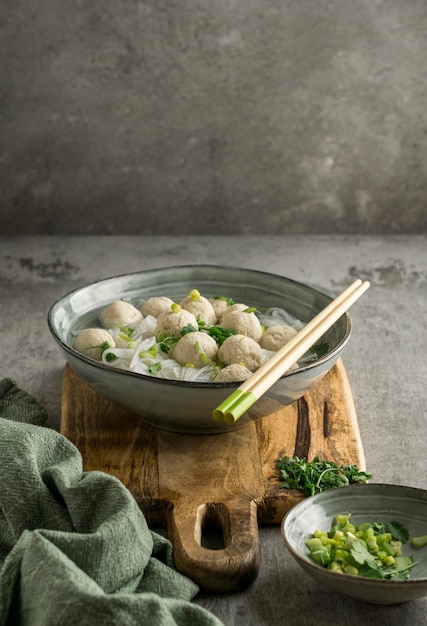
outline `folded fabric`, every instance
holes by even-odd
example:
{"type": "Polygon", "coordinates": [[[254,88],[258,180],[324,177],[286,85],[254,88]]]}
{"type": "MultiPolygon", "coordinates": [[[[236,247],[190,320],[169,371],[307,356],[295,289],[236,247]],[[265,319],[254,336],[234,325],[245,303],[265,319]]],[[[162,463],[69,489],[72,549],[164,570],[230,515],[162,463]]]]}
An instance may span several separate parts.
{"type": "Polygon", "coordinates": [[[15,626],[117,625],[184,626],[221,626],[221,622],[211,613],[191,602],[198,591],[197,585],[174,568],[172,545],[168,540],[150,530],[134,498],[119,480],[103,472],[83,472],[81,455],[75,446],[60,434],[44,426],[46,413],[33,398],[21,390],[8,378],[0,381],[0,625],[15,626]]]}

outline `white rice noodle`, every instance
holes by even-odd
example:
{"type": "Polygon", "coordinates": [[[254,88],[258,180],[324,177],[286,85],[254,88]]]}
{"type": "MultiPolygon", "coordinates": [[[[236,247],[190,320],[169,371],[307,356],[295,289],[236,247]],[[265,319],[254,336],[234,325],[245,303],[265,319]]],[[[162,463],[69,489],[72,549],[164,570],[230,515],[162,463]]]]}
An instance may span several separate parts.
{"type": "Polygon", "coordinates": [[[283,309],[276,307],[271,307],[262,313],[258,312],[258,316],[260,321],[266,328],[277,325],[287,325],[293,327],[297,331],[301,330],[304,326],[304,323],[303,323],[295,317],[283,309]]]}

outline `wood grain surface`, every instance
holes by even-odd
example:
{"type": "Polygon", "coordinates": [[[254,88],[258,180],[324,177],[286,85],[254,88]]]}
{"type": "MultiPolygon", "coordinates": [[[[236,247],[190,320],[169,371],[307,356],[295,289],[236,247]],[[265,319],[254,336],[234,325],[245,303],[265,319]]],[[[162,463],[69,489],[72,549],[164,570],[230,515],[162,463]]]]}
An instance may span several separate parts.
{"type": "Polygon", "coordinates": [[[283,407],[239,430],[213,435],[188,435],[157,429],[100,396],[78,377],[67,364],[64,372],[61,417],[61,431],[81,452],[85,471],[100,470],[116,476],[132,493],[151,527],[164,526],[173,545],[176,568],[191,578],[204,590],[216,592],[233,591],[247,587],[257,576],[260,564],[259,524],[279,524],[288,510],[303,498],[300,492],[281,488],[276,468],[277,459],[283,455],[296,455],[310,460],[316,455],[340,464],[354,463],[361,469],[366,469],[364,455],[351,390],[343,364],[340,359],[326,376],[307,394],[291,406],[283,407]]]}

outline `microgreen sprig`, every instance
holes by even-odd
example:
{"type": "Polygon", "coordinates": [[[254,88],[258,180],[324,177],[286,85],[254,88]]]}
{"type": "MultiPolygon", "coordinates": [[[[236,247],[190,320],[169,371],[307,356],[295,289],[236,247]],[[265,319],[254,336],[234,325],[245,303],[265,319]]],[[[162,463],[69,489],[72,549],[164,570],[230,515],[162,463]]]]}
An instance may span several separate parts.
{"type": "Polygon", "coordinates": [[[199,330],[206,333],[214,339],[219,347],[220,347],[225,340],[229,337],[237,333],[233,330],[224,328],[218,325],[210,325],[206,323],[198,315],[197,319],[199,330]]]}
{"type": "Polygon", "coordinates": [[[338,466],[335,462],[322,460],[316,455],[310,463],[305,458],[284,456],[277,461],[277,468],[279,472],[279,476],[282,481],[281,486],[283,488],[298,489],[310,496],[333,488],[345,486],[351,483],[360,482],[365,483],[373,476],[367,472],[359,470],[356,465],[352,464],[338,466]]]}

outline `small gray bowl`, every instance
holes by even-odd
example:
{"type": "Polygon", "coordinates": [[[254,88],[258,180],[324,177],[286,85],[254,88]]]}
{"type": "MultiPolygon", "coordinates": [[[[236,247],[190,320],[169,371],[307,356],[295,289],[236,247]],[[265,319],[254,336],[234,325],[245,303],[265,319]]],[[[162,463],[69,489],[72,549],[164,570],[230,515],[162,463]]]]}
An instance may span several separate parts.
{"type": "Polygon", "coordinates": [[[147,270],[103,279],[72,291],[53,304],[48,313],[48,327],[74,372],[96,391],[117,405],[141,417],[152,426],[172,431],[199,434],[213,434],[241,428],[256,419],[292,403],[309,391],[328,371],[340,356],[351,334],[351,320],[347,312],[327,331],[321,341],[328,343],[327,353],[309,364],[287,373],[233,425],[215,422],[212,416],[212,411],[238,387],[240,383],[197,383],[161,379],[118,369],[88,358],[72,348],[74,335],[84,328],[99,326],[98,317],[103,308],[115,300],[122,299],[136,304],[152,296],[166,295],[178,302],[196,287],[204,296],[226,295],[236,302],[244,302],[250,306],[284,308],[303,322],[308,322],[333,299],[311,287],[284,277],[260,271],[213,265],[188,265],[147,270]]]}
{"type": "Polygon", "coordinates": [[[420,561],[411,571],[410,580],[394,580],[374,579],[334,572],[314,563],[304,542],[316,529],[328,531],[336,514],[352,512],[351,521],[356,524],[367,522],[399,522],[408,530],[410,537],[426,535],[427,531],[427,490],[404,486],[369,483],[371,484],[356,484],[328,491],[309,497],[289,510],[282,522],[281,531],[284,542],[290,553],[303,569],[308,574],[326,588],[372,604],[385,605],[396,605],[427,596],[427,546],[416,548],[407,543],[403,547],[403,554],[407,556],[412,555],[415,561],[420,561]]]}

